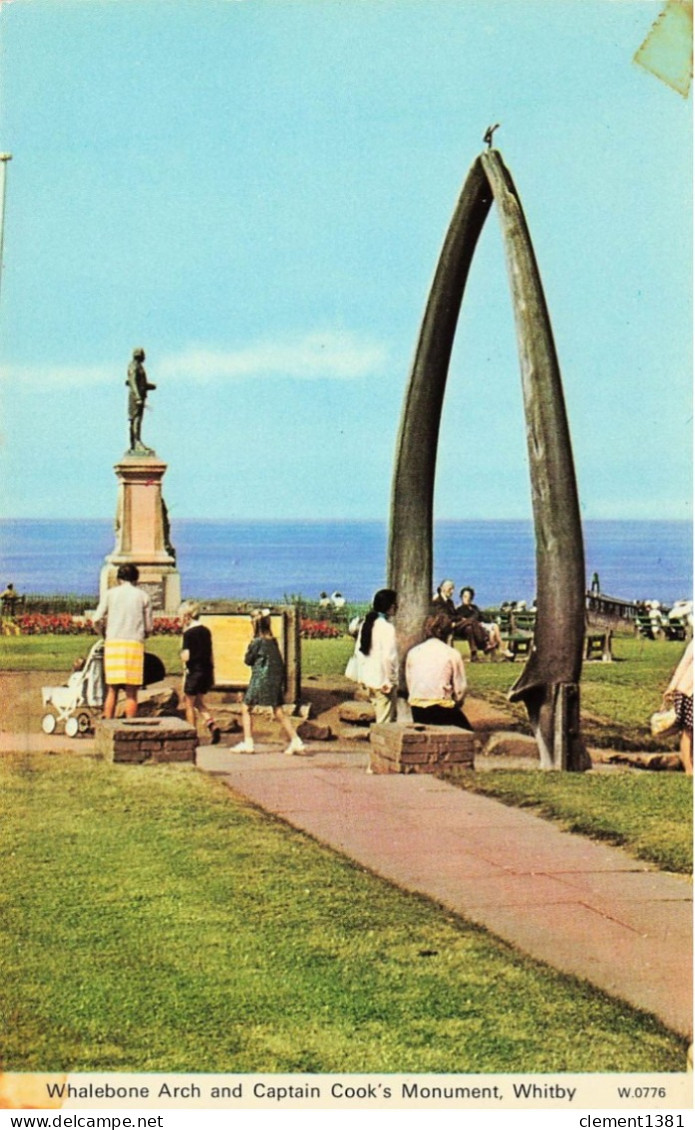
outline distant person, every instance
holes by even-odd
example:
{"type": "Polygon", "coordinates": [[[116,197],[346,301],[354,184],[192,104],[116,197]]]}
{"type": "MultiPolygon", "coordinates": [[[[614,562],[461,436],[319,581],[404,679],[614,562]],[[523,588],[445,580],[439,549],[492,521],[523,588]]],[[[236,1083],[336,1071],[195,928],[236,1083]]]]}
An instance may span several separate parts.
{"type": "Polygon", "coordinates": [[[454,581],[450,579],[445,579],[439,585],[432,599],[432,612],[440,611],[445,613],[454,619],[456,610],[453,598],[455,587],[454,581]]]}
{"type": "Polygon", "coordinates": [[[199,623],[200,609],[199,603],[194,601],[186,601],[178,608],[183,630],[181,657],[184,667],[183,691],[186,720],[192,728],[196,729],[196,712],[200,713],[210,734],[211,745],[218,744],[220,739],[220,731],[205,702],[204,695],[214,687],[214,664],[211,632],[206,626],[199,623]]]}
{"type": "Polygon", "coordinates": [[[424,627],[425,640],[409,650],[406,657],[405,672],[409,703],[414,722],[430,725],[446,725],[472,730],[472,726],[462,711],[467,686],[463,660],[458,650],[448,644],[452,629],[451,619],[444,613],[439,612],[428,617],[424,627]]]}
{"type": "Polygon", "coordinates": [[[284,752],[290,755],[303,755],[306,751],[303,743],[292,727],[283,709],[284,693],[286,682],[285,668],[278,644],[272,632],[270,610],[263,610],[252,614],[253,638],[247,648],[244,661],[252,670],[250,681],[242,703],[242,720],[244,740],[232,748],[238,752],[251,754],[255,752],[252,730],[251,708],[255,706],[270,707],[275,719],[289,739],[289,744],[284,752]]]}
{"type": "Polygon", "coordinates": [[[333,606],[337,611],[345,607],[346,601],[340,592],[337,591],[332,594],[331,601],[333,606]]]}
{"type": "Polygon", "coordinates": [[[326,592],[322,591],[319,597],[319,607],[326,609],[331,607],[331,599],[326,592]]]}
{"type": "Polygon", "coordinates": [[[663,621],[660,604],[659,600],[653,600],[648,602],[648,613],[652,638],[657,639],[662,631],[663,625],[663,621]]]}
{"type": "Polygon", "coordinates": [[[133,563],[119,565],[116,586],[108,589],[100,602],[93,621],[105,631],[104,672],[107,687],[103,715],[107,720],[115,716],[119,687],[123,688],[126,697],[125,710],[126,717],[134,717],[137,713],[137,693],[144,681],[144,641],[153,631],[152,607],[149,595],[137,586],[139,571],[133,563]]]}
{"type": "Polygon", "coordinates": [[[397,715],[398,660],[395,629],[391,621],[397,607],[397,595],[394,590],[382,589],[374,595],[372,607],[363,620],[358,631],[354,654],[351,658],[346,674],[357,681],[367,689],[370,700],[375,709],[376,723],[381,724],[395,722],[397,715]]]}
{"type": "Polygon", "coordinates": [[[691,639],[675,671],[664,695],[666,701],[672,702],[675,711],[680,733],[680,757],[683,768],[687,775],[693,775],[693,640],[691,639]]]}
{"type": "Polygon", "coordinates": [[[13,616],[19,597],[16,591],[15,591],[13,583],[8,583],[6,588],[0,595],[0,599],[3,612],[7,612],[13,616]]]}
{"type": "Polygon", "coordinates": [[[691,634],[693,629],[693,602],[690,600],[682,599],[675,602],[670,610],[667,617],[669,624],[676,625],[681,625],[684,627],[686,634],[691,634]]]}
{"type": "Polygon", "coordinates": [[[480,608],[473,601],[475,590],[470,586],[464,586],[460,591],[461,604],[455,609],[454,618],[454,628],[455,636],[466,641],[469,645],[471,661],[478,661],[478,651],[492,652],[501,647],[502,641],[498,624],[486,621],[480,608]]]}

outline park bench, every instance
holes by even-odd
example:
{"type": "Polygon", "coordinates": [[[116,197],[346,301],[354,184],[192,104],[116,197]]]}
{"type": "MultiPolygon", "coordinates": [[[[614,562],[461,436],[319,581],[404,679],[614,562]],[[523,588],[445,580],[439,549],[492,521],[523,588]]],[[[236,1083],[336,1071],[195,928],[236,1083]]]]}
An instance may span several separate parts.
{"type": "Polygon", "coordinates": [[[658,639],[685,641],[688,637],[688,626],[685,619],[672,620],[664,619],[659,622],[654,622],[649,614],[639,612],[635,621],[635,631],[637,635],[653,640],[658,639]]]}
{"type": "Polygon", "coordinates": [[[585,634],[585,643],[584,656],[585,660],[599,659],[604,662],[611,662],[613,658],[612,649],[612,631],[608,630],[604,631],[587,631],[585,634]]]}
{"type": "Polygon", "coordinates": [[[685,641],[688,637],[688,627],[687,622],[683,619],[665,621],[662,626],[666,639],[680,641],[685,641]]]}
{"type": "MultiPolygon", "coordinates": [[[[508,658],[515,660],[518,655],[529,655],[532,646],[535,628],[535,613],[525,611],[511,613],[503,612],[498,615],[501,636],[509,654],[508,658]]],[[[587,660],[599,659],[604,662],[611,662],[613,658],[612,649],[612,632],[608,630],[587,630],[585,634],[584,657],[587,660]]]]}
{"type": "Polygon", "coordinates": [[[508,654],[507,656],[510,660],[514,661],[518,655],[529,655],[532,646],[535,627],[535,613],[523,612],[509,612],[505,610],[500,612],[496,617],[500,630],[500,635],[508,654]]]}

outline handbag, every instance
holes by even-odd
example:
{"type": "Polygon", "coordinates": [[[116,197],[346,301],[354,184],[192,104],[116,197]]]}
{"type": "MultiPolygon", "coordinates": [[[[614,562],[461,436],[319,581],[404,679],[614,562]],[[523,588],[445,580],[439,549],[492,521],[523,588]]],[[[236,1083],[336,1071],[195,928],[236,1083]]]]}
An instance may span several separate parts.
{"type": "Polygon", "coordinates": [[[660,710],[651,715],[650,726],[652,736],[662,738],[669,737],[678,733],[680,729],[675,709],[672,707],[660,710]]]}

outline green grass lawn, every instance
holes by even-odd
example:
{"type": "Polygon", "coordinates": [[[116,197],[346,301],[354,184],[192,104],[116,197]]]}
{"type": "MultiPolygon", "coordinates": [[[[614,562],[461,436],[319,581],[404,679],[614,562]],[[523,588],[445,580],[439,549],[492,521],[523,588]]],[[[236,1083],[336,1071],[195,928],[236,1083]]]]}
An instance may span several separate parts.
{"type": "Polygon", "coordinates": [[[188,766],[146,767],[113,765],[85,756],[16,755],[1,758],[3,851],[1,1009],[4,1070],[17,1071],[384,1072],[668,1072],[685,1070],[686,1045],[654,1021],[530,960],[423,899],[403,893],[241,801],[217,781],[188,766]]]}
{"type": "Polygon", "coordinates": [[[493,772],[478,773],[461,771],[446,774],[450,781],[472,791],[495,797],[511,805],[532,808],[540,815],[551,818],[567,830],[626,847],[635,856],[652,862],[664,870],[691,874],[693,862],[693,840],[692,836],[693,796],[692,779],[680,773],[655,773],[627,770],[608,773],[571,774],[528,770],[518,772],[501,768],[493,772]]]}
{"type": "MultiPolygon", "coordinates": [[[[98,638],[93,635],[52,635],[0,636],[0,670],[23,671],[39,670],[64,672],[66,676],[70,673],[74,661],[77,657],[86,655],[98,638]]],[[[181,674],[181,665],[179,655],[181,648],[181,639],[177,636],[154,636],[147,641],[147,650],[156,654],[164,661],[168,674],[181,674]]]]}

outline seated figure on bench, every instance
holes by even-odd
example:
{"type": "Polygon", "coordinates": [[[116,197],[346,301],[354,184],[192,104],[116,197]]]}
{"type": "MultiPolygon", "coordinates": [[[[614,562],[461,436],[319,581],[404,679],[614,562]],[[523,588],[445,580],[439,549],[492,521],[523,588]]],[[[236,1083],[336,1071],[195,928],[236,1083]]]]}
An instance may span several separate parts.
{"type": "Polygon", "coordinates": [[[454,628],[454,637],[468,641],[472,661],[477,661],[478,651],[491,652],[500,647],[502,643],[499,626],[495,623],[486,622],[480,609],[473,601],[475,594],[474,588],[465,585],[460,591],[461,604],[455,609],[454,628]]]}
{"type": "Polygon", "coordinates": [[[449,579],[445,579],[439,584],[431,602],[431,608],[432,614],[439,612],[443,612],[453,620],[455,616],[455,605],[453,599],[453,594],[455,590],[455,584],[453,580],[449,579]]]}

